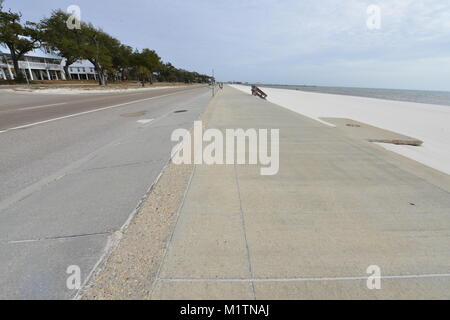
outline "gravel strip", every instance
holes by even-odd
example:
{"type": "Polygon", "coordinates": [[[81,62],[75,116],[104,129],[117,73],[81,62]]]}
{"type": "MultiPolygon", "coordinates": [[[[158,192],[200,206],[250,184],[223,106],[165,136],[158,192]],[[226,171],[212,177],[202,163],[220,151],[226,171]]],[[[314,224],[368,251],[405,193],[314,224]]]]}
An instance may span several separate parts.
{"type": "Polygon", "coordinates": [[[143,204],[139,212],[132,221],[119,244],[109,258],[107,263],[84,294],[83,299],[108,299],[148,299],[151,287],[165,252],[166,244],[174,227],[178,210],[180,206],[193,169],[193,165],[178,165],[170,164],[150,194],[148,199],[143,204]]]}
{"type": "MultiPolygon", "coordinates": [[[[150,193],[148,197],[142,204],[139,211],[131,221],[122,238],[103,265],[95,274],[88,287],[83,290],[81,299],[86,300],[143,300],[150,299],[150,291],[165,253],[166,247],[176,223],[178,212],[182,204],[194,167],[193,165],[175,165],[171,162],[166,168],[159,180],[150,193]]],[[[200,119],[205,125],[213,109],[215,98],[206,109],[200,119]]]]}

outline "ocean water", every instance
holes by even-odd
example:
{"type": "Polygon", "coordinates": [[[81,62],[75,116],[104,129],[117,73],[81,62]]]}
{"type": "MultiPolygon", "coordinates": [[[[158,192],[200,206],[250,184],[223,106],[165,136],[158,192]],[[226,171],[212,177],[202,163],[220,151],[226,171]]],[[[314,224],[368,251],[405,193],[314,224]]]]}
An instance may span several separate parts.
{"type": "Polygon", "coordinates": [[[260,85],[263,86],[284,89],[323,93],[345,95],[365,97],[382,99],[391,100],[412,102],[432,104],[450,106],[450,91],[431,91],[409,90],[387,89],[356,88],[334,87],[304,86],[286,85],[260,85]]]}

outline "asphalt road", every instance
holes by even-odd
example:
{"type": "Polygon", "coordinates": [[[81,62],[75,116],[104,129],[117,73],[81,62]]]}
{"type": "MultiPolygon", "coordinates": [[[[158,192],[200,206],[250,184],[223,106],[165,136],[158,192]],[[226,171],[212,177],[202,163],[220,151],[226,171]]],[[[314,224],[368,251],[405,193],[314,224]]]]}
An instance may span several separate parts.
{"type": "Polygon", "coordinates": [[[17,94],[3,89],[0,93],[0,299],[68,299],[76,295],[76,290],[67,289],[67,268],[72,265],[79,266],[83,282],[102,256],[112,234],[122,227],[167,163],[173,143],[169,140],[171,133],[178,128],[190,128],[211,99],[208,87],[185,87],[123,94],[69,96],[65,95],[17,94]],[[173,113],[179,110],[187,110],[182,113],[173,113]]]}
{"type": "Polygon", "coordinates": [[[19,93],[14,93],[4,90],[0,90],[0,131],[18,127],[32,123],[98,109],[103,107],[107,107],[154,97],[188,90],[192,90],[192,87],[185,86],[163,89],[151,89],[147,91],[141,91],[129,93],[68,95],[62,94],[54,95],[30,93],[25,92],[19,93]]]}

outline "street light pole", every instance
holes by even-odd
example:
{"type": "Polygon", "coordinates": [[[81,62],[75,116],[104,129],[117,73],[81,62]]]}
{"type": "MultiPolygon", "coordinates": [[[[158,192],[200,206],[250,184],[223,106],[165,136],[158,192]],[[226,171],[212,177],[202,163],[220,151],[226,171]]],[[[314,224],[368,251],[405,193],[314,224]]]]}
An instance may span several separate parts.
{"type": "Polygon", "coordinates": [[[215,81],[214,68],[212,71],[212,78],[211,82],[212,88],[212,95],[214,98],[215,94],[215,81]]]}

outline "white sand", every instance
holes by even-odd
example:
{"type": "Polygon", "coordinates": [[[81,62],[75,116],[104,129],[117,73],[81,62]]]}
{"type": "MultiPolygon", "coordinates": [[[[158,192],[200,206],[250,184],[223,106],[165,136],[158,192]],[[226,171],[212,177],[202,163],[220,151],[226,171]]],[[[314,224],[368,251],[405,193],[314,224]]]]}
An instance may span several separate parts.
{"type": "MultiPolygon", "coordinates": [[[[385,148],[417,161],[445,173],[450,174],[450,106],[442,106],[359,97],[316,93],[284,89],[260,88],[268,94],[268,101],[324,123],[318,118],[329,117],[348,118],[419,139],[425,143],[420,147],[394,145],[390,144],[379,144],[385,148]]],[[[239,85],[232,85],[235,88],[251,94],[250,87],[239,85]]]]}
{"type": "MultiPolygon", "coordinates": [[[[68,95],[87,94],[94,94],[117,93],[129,93],[145,91],[157,90],[161,89],[174,88],[170,86],[162,86],[160,87],[137,88],[121,89],[108,89],[76,88],[61,88],[39,89],[32,89],[34,88],[26,89],[9,89],[10,92],[25,93],[48,94],[59,94],[63,95],[68,94],[68,95]]],[[[177,86],[178,89],[183,86],[177,86]]]]}

